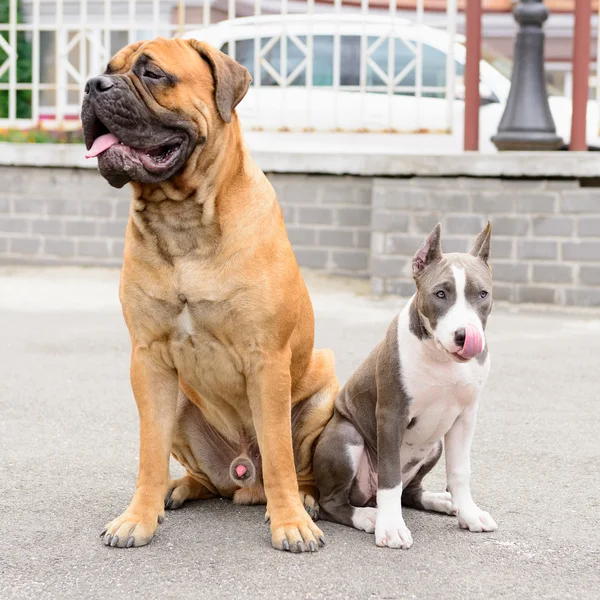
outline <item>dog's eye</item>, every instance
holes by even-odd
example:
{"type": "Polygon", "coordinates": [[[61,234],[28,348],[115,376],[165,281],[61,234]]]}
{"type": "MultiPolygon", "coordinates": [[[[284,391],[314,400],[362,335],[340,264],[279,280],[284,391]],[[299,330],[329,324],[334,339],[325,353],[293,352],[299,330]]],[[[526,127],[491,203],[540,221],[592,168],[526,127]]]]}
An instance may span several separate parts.
{"type": "Polygon", "coordinates": [[[160,79],[165,75],[145,69],[143,75],[144,77],[152,79],[160,79]]]}
{"type": "Polygon", "coordinates": [[[435,293],[436,296],[441,299],[445,299],[446,297],[446,295],[444,291],[441,290],[435,293]]]}
{"type": "Polygon", "coordinates": [[[479,295],[482,299],[486,298],[488,296],[488,292],[484,290],[482,290],[479,295]]]}

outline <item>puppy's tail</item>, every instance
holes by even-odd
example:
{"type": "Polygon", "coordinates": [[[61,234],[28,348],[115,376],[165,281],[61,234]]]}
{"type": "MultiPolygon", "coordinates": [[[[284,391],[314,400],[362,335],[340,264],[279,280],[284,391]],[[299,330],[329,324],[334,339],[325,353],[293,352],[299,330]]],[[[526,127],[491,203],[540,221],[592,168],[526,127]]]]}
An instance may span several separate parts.
{"type": "Polygon", "coordinates": [[[230,469],[230,476],[236,485],[243,487],[249,487],[255,483],[256,477],[256,470],[254,465],[248,457],[244,455],[240,455],[231,462],[230,469]]]}

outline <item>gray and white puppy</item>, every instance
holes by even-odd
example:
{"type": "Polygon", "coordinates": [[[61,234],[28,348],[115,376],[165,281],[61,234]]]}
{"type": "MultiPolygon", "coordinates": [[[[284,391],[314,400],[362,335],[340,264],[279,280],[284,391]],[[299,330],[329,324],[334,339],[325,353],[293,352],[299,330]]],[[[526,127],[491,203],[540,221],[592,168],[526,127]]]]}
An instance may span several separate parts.
{"type": "Polygon", "coordinates": [[[479,400],[489,372],[490,360],[485,335],[486,322],[492,307],[492,278],[488,263],[492,227],[488,223],[477,239],[470,253],[442,254],[439,223],[414,257],[412,264],[417,292],[391,324],[384,339],[371,353],[349,380],[336,399],[334,415],[320,436],[314,458],[314,470],[320,494],[321,514],[324,518],[375,534],[376,545],[394,548],[410,548],[412,536],[403,519],[402,506],[457,515],[460,527],[475,532],[496,530],[497,526],[491,516],[476,505],[470,493],[470,449],[475,429],[479,400]],[[447,492],[435,493],[422,490],[422,480],[442,455],[442,437],[445,445],[447,492]]]}

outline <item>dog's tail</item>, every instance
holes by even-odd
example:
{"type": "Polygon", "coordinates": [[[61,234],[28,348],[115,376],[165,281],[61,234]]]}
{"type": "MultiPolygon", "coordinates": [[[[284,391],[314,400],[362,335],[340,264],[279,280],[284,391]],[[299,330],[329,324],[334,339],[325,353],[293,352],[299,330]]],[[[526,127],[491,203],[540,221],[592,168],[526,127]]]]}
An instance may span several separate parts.
{"type": "Polygon", "coordinates": [[[230,476],[236,485],[243,487],[249,487],[255,483],[256,477],[256,468],[250,459],[245,455],[240,455],[231,462],[230,469],[230,476]]]}

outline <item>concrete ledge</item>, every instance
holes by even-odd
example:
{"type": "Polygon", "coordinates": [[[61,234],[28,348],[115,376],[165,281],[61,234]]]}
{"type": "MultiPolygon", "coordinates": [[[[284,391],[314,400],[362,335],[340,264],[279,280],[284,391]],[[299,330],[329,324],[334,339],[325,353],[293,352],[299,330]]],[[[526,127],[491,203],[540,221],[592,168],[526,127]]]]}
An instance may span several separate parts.
{"type": "Polygon", "coordinates": [[[97,160],[89,160],[84,159],[85,147],[79,144],[34,144],[0,142],[0,166],[19,166],[52,167],[70,168],[74,167],[83,168],[97,168],[97,160]]]}
{"type": "MultiPolygon", "coordinates": [[[[600,153],[588,152],[511,152],[492,154],[468,153],[445,155],[406,154],[410,146],[401,136],[389,136],[362,134],[264,134],[253,132],[246,135],[247,144],[259,166],[266,172],[398,177],[420,176],[429,177],[458,177],[565,178],[579,179],[600,176],[600,153]]],[[[84,146],[76,144],[22,144],[0,143],[0,165],[19,166],[96,168],[97,160],[84,158],[84,146]]]]}

